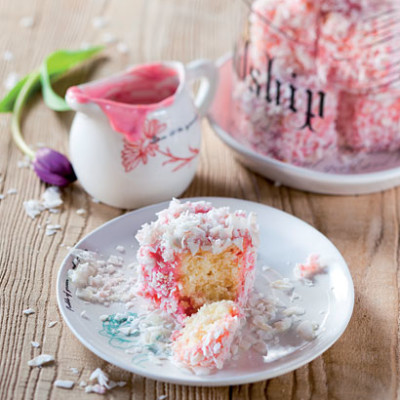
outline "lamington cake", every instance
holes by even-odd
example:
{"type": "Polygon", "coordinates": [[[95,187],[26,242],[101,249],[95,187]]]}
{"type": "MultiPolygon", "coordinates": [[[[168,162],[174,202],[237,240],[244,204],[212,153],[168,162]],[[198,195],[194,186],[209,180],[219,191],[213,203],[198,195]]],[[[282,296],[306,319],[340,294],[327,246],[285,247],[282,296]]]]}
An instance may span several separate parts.
{"type": "Polygon", "coordinates": [[[224,300],[203,305],[199,311],[186,319],[184,328],[176,332],[174,340],[172,343],[173,359],[178,365],[185,367],[198,374],[206,374],[214,368],[221,369],[226,359],[230,358],[231,352],[231,346],[240,327],[241,321],[240,311],[236,304],[232,301],[224,300]]]}
{"type": "Polygon", "coordinates": [[[177,317],[181,321],[199,310],[203,305],[224,300],[233,301],[239,309],[244,306],[254,282],[254,271],[258,241],[258,229],[254,213],[239,211],[230,212],[228,207],[214,208],[210,202],[184,202],[174,199],[170,203],[168,208],[158,213],[156,221],[144,225],[136,236],[140,246],[137,255],[139,266],[139,293],[152,301],[154,305],[177,317]]]}
{"type": "Polygon", "coordinates": [[[232,133],[239,142],[261,154],[299,166],[315,166],[329,159],[351,164],[351,156],[363,153],[392,152],[400,149],[399,113],[400,95],[398,73],[398,62],[392,57],[398,48],[397,2],[393,0],[255,0],[248,2],[249,14],[243,34],[238,41],[233,61],[234,66],[232,100],[232,133]]]}

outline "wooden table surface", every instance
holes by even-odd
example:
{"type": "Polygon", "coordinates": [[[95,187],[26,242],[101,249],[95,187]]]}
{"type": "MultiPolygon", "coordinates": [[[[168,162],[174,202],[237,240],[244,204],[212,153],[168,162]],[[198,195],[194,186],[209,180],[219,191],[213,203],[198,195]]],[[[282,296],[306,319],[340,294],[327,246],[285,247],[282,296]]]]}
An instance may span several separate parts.
{"type": "MultiPolygon", "coordinates": [[[[103,223],[127,211],[92,202],[90,196],[76,183],[64,190],[62,212],[51,216],[52,223],[61,225],[63,230],[52,236],[46,236],[43,228],[49,215],[44,214],[32,221],[25,213],[22,201],[39,198],[45,187],[29,168],[18,168],[18,162],[24,158],[11,140],[9,115],[0,115],[0,194],[4,194],[0,207],[0,399],[65,399],[106,398],[154,400],[166,394],[169,400],[282,399],[399,399],[399,314],[398,297],[399,189],[394,189],[371,195],[339,197],[312,194],[278,186],[243,167],[235,159],[231,151],[220,142],[204,120],[201,160],[194,180],[183,196],[223,196],[251,200],[281,209],[306,221],[327,236],[338,248],[348,263],[354,280],[356,297],[354,313],[346,332],[327,352],[302,368],[271,380],[242,386],[211,388],[186,387],[153,381],[128,373],[101,360],[80,344],[62,320],[56,302],[56,278],[58,269],[70,246],[103,223]],[[71,391],[54,387],[55,379],[87,380],[91,371],[100,366],[115,380],[127,380],[127,386],[110,391],[107,395],[86,394],[78,385],[71,391]],[[41,351],[54,355],[57,362],[41,369],[28,367],[27,362],[41,351]],[[22,311],[30,307],[36,310],[29,318],[22,311]],[[70,367],[79,368],[79,376],[70,374],[70,367]],[[40,342],[40,350],[31,347],[31,341],[40,342]],[[76,213],[80,207],[88,211],[85,216],[76,213]],[[53,328],[48,327],[49,321],[59,321],[53,328]],[[16,189],[17,194],[6,194],[10,189],[16,189]]],[[[110,34],[127,44],[129,51],[122,54],[113,43],[105,52],[107,56],[90,75],[91,79],[121,70],[130,64],[162,59],[177,59],[185,62],[202,57],[216,59],[231,49],[238,30],[239,0],[0,0],[0,82],[5,81],[12,72],[23,75],[39,66],[45,55],[59,48],[78,48],[84,43],[98,44],[110,38],[110,34]],[[103,28],[93,27],[93,18],[103,16],[109,23],[103,28]],[[33,27],[21,26],[23,17],[33,17],[33,27]],[[13,60],[4,60],[3,53],[12,52],[13,60]]],[[[26,140],[34,148],[39,142],[64,153],[68,153],[68,132],[74,113],[56,114],[45,107],[38,95],[31,103],[23,127],[26,140]]],[[[2,85],[0,95],[7,91],[2,85]]]]}

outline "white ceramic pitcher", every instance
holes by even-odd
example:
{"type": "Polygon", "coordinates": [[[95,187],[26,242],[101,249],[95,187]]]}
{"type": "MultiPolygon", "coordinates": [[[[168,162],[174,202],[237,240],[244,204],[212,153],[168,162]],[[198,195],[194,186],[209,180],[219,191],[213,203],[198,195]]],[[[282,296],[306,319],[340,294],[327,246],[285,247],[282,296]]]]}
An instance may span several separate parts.
{"type": "Polygon", "coordinates": [[[166,62],[138,65],[124,72],[108,78],[69,88],[66,95],[66,100],[70,107],[77,112],[71,128],[70,143],[71,160],[76,174],[84,189],[95,198],[107,204],[117,207],[130,209],[170,199],[183,193],[194,177],[199,156],[201,137],[200,118],[205,115],[214,95],[217,77],[217,70],[212,62],[204,60],[196,60],[186,66],[179,62],[166,62]],[[194,100],[191,91],[191,82],[201,78],[200,88],[194,100]]]}

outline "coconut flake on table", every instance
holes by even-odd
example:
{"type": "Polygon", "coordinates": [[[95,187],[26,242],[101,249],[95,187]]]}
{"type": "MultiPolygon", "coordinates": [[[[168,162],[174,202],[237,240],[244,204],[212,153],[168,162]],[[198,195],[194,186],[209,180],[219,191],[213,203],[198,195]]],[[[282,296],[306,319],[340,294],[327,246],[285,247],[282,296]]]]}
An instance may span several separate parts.
{"type": "Polygon", "coordinates": [[[33,27],[35,21],[33,16],[27,16],[22,18],[21,18],[19,22],[20,26],[25,28],[29,28],[33,27]]]}
{"type": "Polygon", "coordinates": [[[129,48],[126,43],[122,42],[119,42],[116,47],[118,52],[122,54],[124,54],[128,53],[129,49],[129,48]]]}
{"type": "Polygon", "coordinates": [[[63,204],[63,202],[61,198],[61,192],[59,188],[55,186],[51,186],[47,189],[46,189],[42,196],[42,201],[45,208],[49,209],[53,208],[57,208],[63,204]]]}
{"type": "Polygon", "coordinates": [[[35,348],[39,348],[40,346],[40,344],[39,343],[35,341],[31,341],[31,346],[35,348]]]}
{"type": "Polygon", "coordinates": [[[3,83],[3,85],[6,90],[10,90],[17,84],[20,79],[20,75],[18,73],[14,72],[10,72],[5,79],[3,83]]]}
{"type": "Polygon", "coordinates": [[[54,386],[65,389],[72,389],[75,383],[74,381],[68,380],[57,380],[54,382],[54,386]]]}
{"type": "Polygon", "coordinates": [[[27,362],[29,363],[28,364],[28,366],[34,367],[38,367],[51,362],[55,360],[54,357],[54,356],[46,354],[42,354],[27,362]]]}
{"type": "Polygon", "coordinates": [[[8,50],[7,50],[3,52],[3,59],[6,61],[12,61],[14,58],[14,56],[12,52],[8,50]]]}
{"type": "Polygon", "coordinates": [[[55,326],[58,322],[59,321],[52,321],[48,323],[48,328],[51,328],[55,326]]]}
{"type": "Polygon", "coordinates": [[[117,41],[117,37],[113,34],[109,32],[107,32],[102,35],[102,41],[106,44],[112,44],[116,42],[117,41]]]}
{"type": "Polygon", "coordinates": [[[55,234],[62,229],[62,226],[58,224],[52,225],[54,224],[49,224],[46,226],[46,230],[45,232],[46,236],[51,236],[55,234]]]}
{"type": "Polygon", "coordinates": [[[108,21],[105,17],[101,16],[97,16],[92,18],[92,26],[97,29],[101,29],[107,26],[108,25],[108,21]]]}
{"type": "Polygon", "coordinates": [[[43,194],[40,201],[33,199],[24,201],[23,205],[27,215],[33,219],[37,216],[41,214],[46,209],[50,211],[59,207],[63,204],[61,197],[61,192],[59,188],[54,186],[50,186],[52,187],[47,188],[43,194]]]}
{"type": "Polygon", "coordinates": [[[85,381],[81,381],[80,385],[81,387],[85,386],[85,393],[93,393],[104,394],[108,391],[116,387],[122,387],[126,385],[126,381],[119,381],[117,382],[110,380],[108,374],[103,371],[99,368],[95,369],[90,376],[89,381],[97,381],[97,383],[87,385],[85,381]]]}
{"type": "Polygon", "coordinates": [[[23,313],[26,315],[30,315],[35,313],[35,310],[31,308],[30,308],[23,310],[23,313]]]}
{"type": "Polygon", "coordinates": [[[86,210],[82,208],[78,209],[76,211],[77,216],[78,215],[84,215],[86,214],[86,210]]]}
{"type": "Polygon", "coordinates": [[[106,387],[106,388],[110,387],[108,385],[109,378],[107,374],[99,368],[96,368],[91,374],[89,380],[92,381],[97,380],[97,381],[100,385],[106,387]]]}
{"type": "Polygon", "coordinates": [[[79,369],[74,367],[70,367],[70,370],[72,374],[78,375],[79,373],[79,369]]]}
{"type": "Polygon", "coordinates": [[[23,160],[21,160],[17,161],[17,167],[20,168],[30,168],[31,166],[31,162],[29,158],[30,157],[25,156],[23,160]]]}

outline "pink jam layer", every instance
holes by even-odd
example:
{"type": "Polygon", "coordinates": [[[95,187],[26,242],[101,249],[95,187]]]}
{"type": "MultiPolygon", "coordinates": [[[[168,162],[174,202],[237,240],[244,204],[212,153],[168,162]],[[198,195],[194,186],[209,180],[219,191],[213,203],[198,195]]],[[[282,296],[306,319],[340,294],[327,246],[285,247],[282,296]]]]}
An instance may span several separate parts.
{"type": "Polygon", "coordinates": [[[117,132],[124,134],[127,140],[134,142],[142,137],[143,126],[148,113],[171,105],[174,101],[174,96],[179,86],[179,79],[178,72],[174,69],[161,64],[149,64],[135,67],[124,74],[100,82],[73,87],[68,90],[68,96],[72,96],[78,103],[95,103],[100,107],[107,117],[112,128],[117,132]]]}

